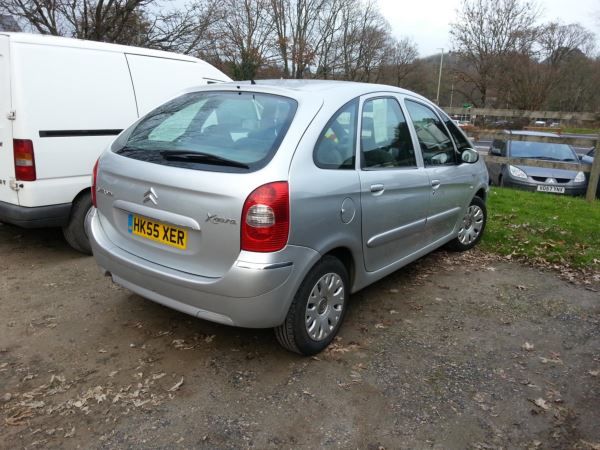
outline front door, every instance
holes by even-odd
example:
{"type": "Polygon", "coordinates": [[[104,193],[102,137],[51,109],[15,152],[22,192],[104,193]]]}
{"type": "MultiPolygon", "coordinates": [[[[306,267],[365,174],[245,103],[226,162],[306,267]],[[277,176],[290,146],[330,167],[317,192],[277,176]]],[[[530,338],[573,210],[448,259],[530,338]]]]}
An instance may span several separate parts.
{"type": "Polygon", "coordinates": [[[360,158],[360,172],[364,263],[367,271],[377,271],[406,257],[425,246],[421,233],[425,227],[430,188],[428,176],[423,168],[418,166],[416,154],[404,114],[395,95],[366,98],[362,105],[361,119],[360,158]]]}
{"type": "Polygon", "coordinates": [[[8,36],[0,34],[0,201],[18,205],[18,199],[17,192],[11,188],[11,181],[15,179],[13,148],[12,145],[12,120],[9,120],[8,115],[12,109],[11,99],[10,76],[10,67],[9,40],[8,36]]]}
{"type": "Polygon", "coordinates": [[[448,129],[437,114],[429,106],[414,100],[406,100],[405,104],[421,148],[426,173],[429,177],[430,187],[430,196],[425,235],[430,243],[448,237],[453,231],[458,221],[462,217],[468,198],[472,193],[469,187],[473,185],[473,173],[468,164],[460,164],[458,154],[448,129]]]}

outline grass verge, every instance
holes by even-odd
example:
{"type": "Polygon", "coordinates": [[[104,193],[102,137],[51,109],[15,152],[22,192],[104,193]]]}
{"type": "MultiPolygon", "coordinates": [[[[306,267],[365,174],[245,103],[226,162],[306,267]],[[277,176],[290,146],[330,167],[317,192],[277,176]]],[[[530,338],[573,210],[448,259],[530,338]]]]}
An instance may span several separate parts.
{"type": "Polygon", "coordinates": [[[488,224],[481,244],[483,249],[503,255],[510,255],[531,260],[544,264],[562,264],[576,269],[600,270],[600,201],[596,200],[591,204],[580,198],[495,187],[491,189],[487,205],[488,209],[488,224]]]}
{"type": "Polygon", "coordinates": [[[600,133],[600,129],[581,128],[569,127],[566,127],[562,128],[562,133],[583,134],[592,134],[599,135],[600,133]]]}

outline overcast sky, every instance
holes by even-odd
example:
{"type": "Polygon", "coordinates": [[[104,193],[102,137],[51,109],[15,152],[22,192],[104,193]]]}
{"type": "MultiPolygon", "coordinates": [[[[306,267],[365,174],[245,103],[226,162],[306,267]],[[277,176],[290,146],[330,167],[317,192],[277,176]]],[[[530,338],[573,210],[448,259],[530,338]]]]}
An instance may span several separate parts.
{"type": "MultiPolygon", "coordinates": [[[[421,56],[427,56],[439,52],[440,46],[446,52],[450,48],[449,33],[450,28],[449,23],[455,20],[457,10],[461,4],[461,0],[378,0],[381,12],[391,25],[393,33],[396,37],[410,37],[417,45],[421,56]]],[[[600,17],[600,0],[537,0],[542,10],[541,21],[545,22],[558,19],[565,23],[572,23],[577,22],[596,34],[598,43],[600,44],[600,17]]]]}

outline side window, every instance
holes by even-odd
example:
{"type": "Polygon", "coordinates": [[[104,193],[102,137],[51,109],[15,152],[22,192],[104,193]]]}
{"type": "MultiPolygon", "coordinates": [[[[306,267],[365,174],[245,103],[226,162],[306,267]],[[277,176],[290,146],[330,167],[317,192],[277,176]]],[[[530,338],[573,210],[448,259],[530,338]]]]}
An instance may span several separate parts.
{"type": "Polygon", "coordinates": [[[452,141],[447,130],[442,122],[434,112],[429,107],[413,101],[407,100],[406,105],[416,131],[422,152],[425,166],[452,165],[456,164],[456,152],[452,141]]]}
{"type": "Polygon", "coordinates": [[[337,111],[326,125],[319,138],[315,147],[313,155],[313,159],[315,163],[319,168],[330,169],[354,169],[355,165],[356,120],[357,116],[358,104],[357,100],[352,100],[337,111]]]}
{"type": "Polygon", "coordinates": [[[445,124],[451,135],[453,139],[456,146],[456,149],[460,152],[466,148],[472,148],[472,145],[454,121],[444,114],[441,114],[445,124]]]}
{"type": "Polygon", "coordinates": [[[361,121],[361,146],[362,168],[395,167],[416,167],[416,157],[406,120],[398,102],[392,98],[377,98],[366,101],[363,106],[361,121]]]}
{"type": "Polygon", "coordinates": [[[500,153],[501,156],[506,156],[506,143],[500,140],[497,139],[492,142],[492,148],[500,153]]]}

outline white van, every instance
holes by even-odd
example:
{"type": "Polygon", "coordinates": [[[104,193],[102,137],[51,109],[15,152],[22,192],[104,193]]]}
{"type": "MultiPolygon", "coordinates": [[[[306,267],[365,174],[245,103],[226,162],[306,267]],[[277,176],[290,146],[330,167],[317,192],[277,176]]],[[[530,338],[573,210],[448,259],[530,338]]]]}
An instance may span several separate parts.
{"type": "Polygon", "coordinates": [[[219,82],[231,81],[225,74],[204,61],[188,56],[153,50],[65,38],[21,33],[0,33],[0,221],[28,228],[61,226],[68,244],[78,250],[89,254],[90,248],[84,228],[84,219],[90,207],[90,175],[94,164],[100,153],[121,131],[150,110],[166,101],[185,88],[219,82]]]}

